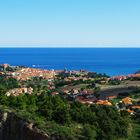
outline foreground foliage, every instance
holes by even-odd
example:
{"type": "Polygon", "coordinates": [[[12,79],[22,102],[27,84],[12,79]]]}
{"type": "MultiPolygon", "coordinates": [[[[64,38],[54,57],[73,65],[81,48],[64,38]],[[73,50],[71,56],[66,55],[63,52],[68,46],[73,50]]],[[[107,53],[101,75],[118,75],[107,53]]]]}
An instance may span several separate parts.
{"type": "Polygon", "coordinates": [[[10,97],[2,96],[1,94],[0,101],[2,105],[11,107],[16,110],[17,110],[19,116],[28,121],[33,121],[35,125],[39,128],[43,130],[51,135],[55,135],[59,139],[84,139],[82,140],[89,139],[87,140],[100,139],[98,140],[105,139],[112,140],[121,137],[127,137],[127,129],[129,126],[129,119],[125,116],[121,116],[115,109],[111,107],[99,106],[95,106],[93,105],[89,107],[83,105],[77,102],[70,104],[59,97],[40,96],[30,95],[22,95],[15,97],[10,97]]]}
{"type": "MultiPolygon", "coordinates": [[[[0,87],[0,105],[3,107],[7,107],[13,109],[18,116],[27,121],[33,122],[34,126],[47,133],[51,136],[55,136],[56,139],[61,140],[65,139],[72,140],[77,140],[75,139],[84,140],[114,140],[122,138],[125,139],[131,134],[130,130],[131,126],[131,121],[128,114],[124,112],[119,113],[115,108],[111,107],[94,105],[88,106],[82,105],[81,103],[77,102],[70,103],[58,96],[53,97],[49,96],[47,92],[37,96],[36,94],[28,95],[20,95],[16,97],[12,96],[8,97],[4,94],[9,88],[11,84],[11,80],[9,81],[4,81],[8,84],[1,82],[0,87]]],[[[12,88],[18,86],[17,82],[14,79],[13,82],[12,88]]]]}

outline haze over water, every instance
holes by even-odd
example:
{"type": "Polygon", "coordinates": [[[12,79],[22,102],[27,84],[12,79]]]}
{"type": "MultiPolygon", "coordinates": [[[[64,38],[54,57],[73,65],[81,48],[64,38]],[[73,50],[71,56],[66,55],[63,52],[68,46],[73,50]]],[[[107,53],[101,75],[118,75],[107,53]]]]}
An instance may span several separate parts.
{"type": "Polygon", "coordinates": [[[131,48],[124,49],[120,48],[112,48],[114,49],[108,48],[109,49],[105,48],[100,49],[94,48],[63,48],[1,48],[0,51],[0,63],[8,63],[11,65],[21,65],[38,68],[47,69],[53,69],[58,70],[67,68],[69,70],[78,70],[82,69],[90,71],[94,71],[100,73],[105,73],[112,76],[113,75],[125,75],[133,73],[140,69],[140,49],[136,48],[130,49],[131,48]]]}

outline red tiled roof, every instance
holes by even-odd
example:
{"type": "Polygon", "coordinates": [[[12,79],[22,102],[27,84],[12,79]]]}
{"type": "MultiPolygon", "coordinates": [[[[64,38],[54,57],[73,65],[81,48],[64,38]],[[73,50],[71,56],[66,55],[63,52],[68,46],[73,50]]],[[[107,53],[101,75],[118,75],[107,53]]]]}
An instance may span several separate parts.
{"type": "Polygon", "coordinates": [[[99,100],[95,103],[101,105],[106,105],[111,106],[112,104],[107,100],[99,100]]]}

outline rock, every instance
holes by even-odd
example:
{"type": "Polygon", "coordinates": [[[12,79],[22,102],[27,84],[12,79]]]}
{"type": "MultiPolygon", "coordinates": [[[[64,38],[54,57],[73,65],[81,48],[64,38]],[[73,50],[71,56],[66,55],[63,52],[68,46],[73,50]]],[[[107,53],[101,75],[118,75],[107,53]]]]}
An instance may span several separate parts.
{"type": "Polygon", "coordinates": [[[14,113],[6,112],[1,112],[0,110],[0,140],[49,140],[49,136],[46,134],[41,133],[41,132],[36,130],[36,129],[33,128],[33,124],[32,123],[28,123],[24,121],[20,118],[15,115],[14,113]]]}

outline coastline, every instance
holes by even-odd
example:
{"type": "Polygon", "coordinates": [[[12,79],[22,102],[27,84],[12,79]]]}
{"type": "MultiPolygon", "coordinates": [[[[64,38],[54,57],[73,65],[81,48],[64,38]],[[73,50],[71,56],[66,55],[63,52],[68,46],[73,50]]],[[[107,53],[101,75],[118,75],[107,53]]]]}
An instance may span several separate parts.
{"type": "Polygon", "coordinates": [[[101,73],[105,73],[111,76],[120,75],[125,75],[133,73],[140,69],[140,64],[138,60],[140,59],[140,49],[138,48],[86,48],[0,48],[0,63],[8,63],[12,65],[23,65],[28,67],[32,67],[32,65],[40,66],[36,68],[38,68],[51,70],[52,69],[58,70],[67,68],[69,70],[77,70],[84,69],[88,71],[93,71],[101,73]]]}

